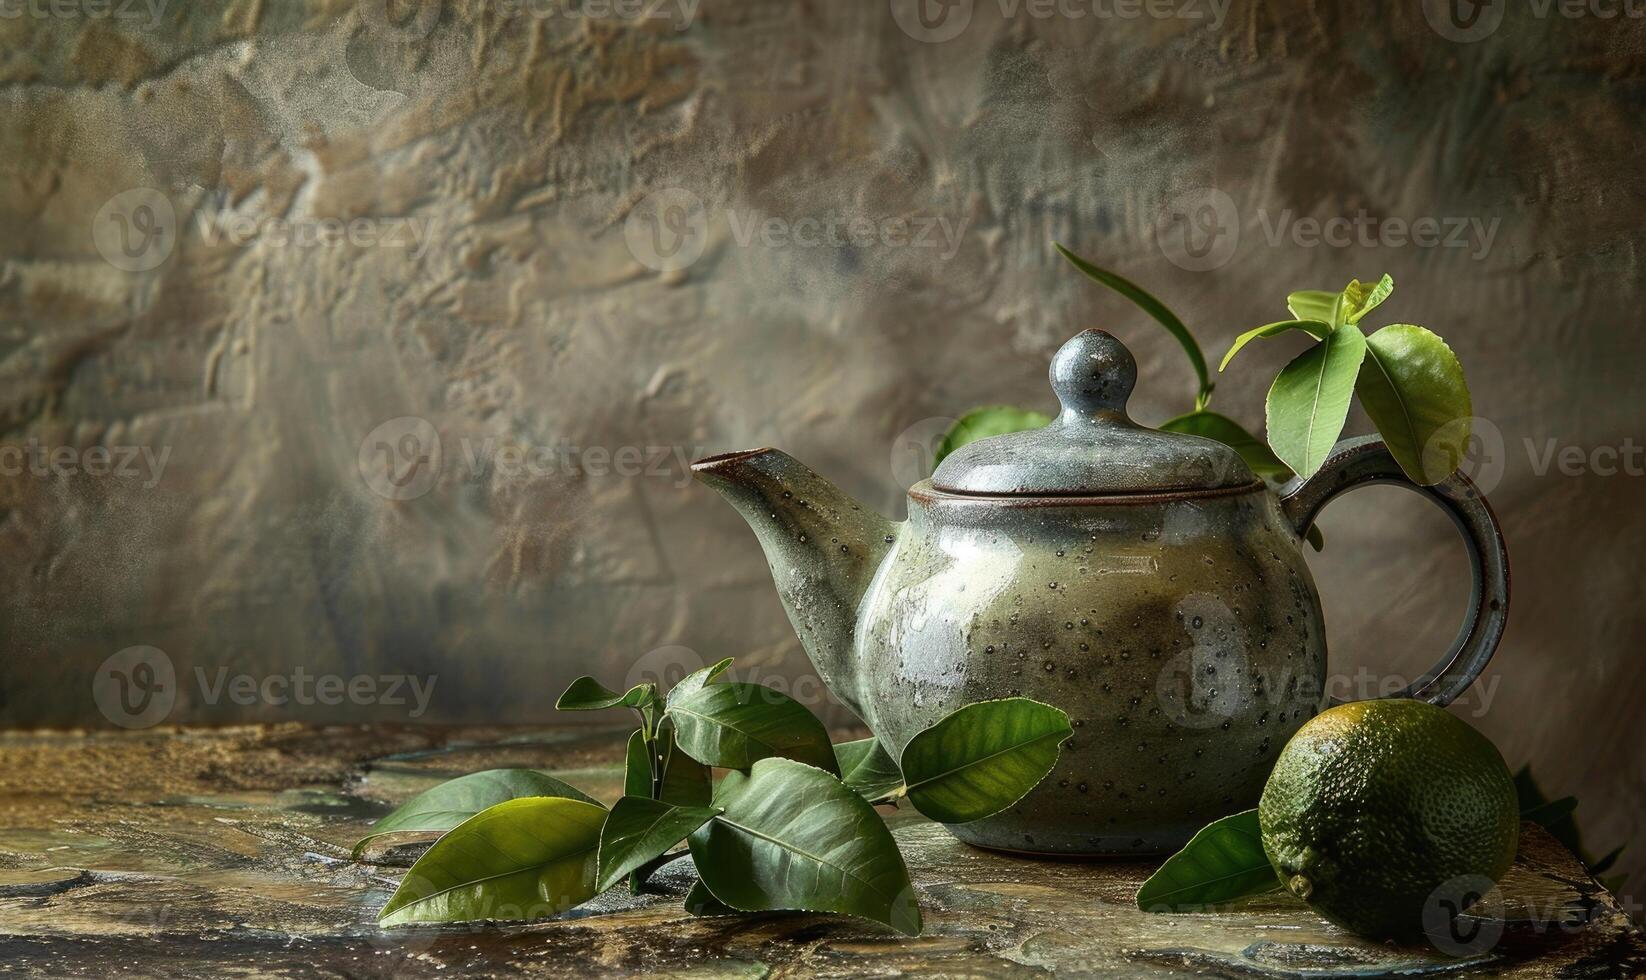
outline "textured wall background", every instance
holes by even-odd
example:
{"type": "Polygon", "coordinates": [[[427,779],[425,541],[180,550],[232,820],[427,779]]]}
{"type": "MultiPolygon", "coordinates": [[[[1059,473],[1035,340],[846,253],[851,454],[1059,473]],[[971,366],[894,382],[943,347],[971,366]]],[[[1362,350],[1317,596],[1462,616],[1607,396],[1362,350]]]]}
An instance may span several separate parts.
{"type": "MultiPolygon", "coordinates": [[[[137,644],[161,649],[177,673],[170,722],[406,719],[405,704],[238,704],[194,675],[437,675],[421,720],[546,721],[560,687],[585,670],[612,678],[735,654],[746,677],[806,686],[807,671],[751,536],[730,508],[686,479],[684,461],[707,451],[778,443],[891,514],[943,420],[979,402],[1047,406],[1046,358],[1075,329],[1105,325],[1137,351],[1144,375],[1133,413],[1155,423],[1186,408],[1193,385],[1182,357],[1152,323],[1067,270],[1048,245],[1057,238],[1164,295],[1218,355],[1238,330],[1282,317],[1284,294],[1392,272],[1400,288],[1370,322],[1419,321],[1446,336],[1467,367],[1484,438],[1475,466],[1505,523],[1514,559],[1515,608],[1504,648],[1464,713],[1557,793],[1577,793],[1594,844],[1640,838],[1646,779],[1640,751],[1646,524],[1640,460],[1646,26],[1619,4],[1572,9],[1498,0],[1475,22],[1448,20],[1436,3],[1162,0],[1154,4],[964,0],[921,21],[908,3],[665,0],[651,18],[618,4],[426,2],[385,16],[382,2],[87,3],[0,3],[0,368],[0,643],[0,724],[105,724],[92,684],[105,657],[137,644]],[[1312,242],[1306,221],[1365,215],[1367,238],[1312,242]],[[1394,220],[1438,222],[1441,243],[1396,242],[1394,220]]],[[[1371,489],[1333,505],[1323,518],[1329,549],[1311,560],[1327,599],[1335,669],[1419,674],[1451,637],[1466,595],[1461,551],[1443,518],[1397,490],[1371,489]]],[[[1218,389],[1217,406],[1258,428],[1267,380],[1297,349],[1285,340],[1251,352],[1218,389]]]]}

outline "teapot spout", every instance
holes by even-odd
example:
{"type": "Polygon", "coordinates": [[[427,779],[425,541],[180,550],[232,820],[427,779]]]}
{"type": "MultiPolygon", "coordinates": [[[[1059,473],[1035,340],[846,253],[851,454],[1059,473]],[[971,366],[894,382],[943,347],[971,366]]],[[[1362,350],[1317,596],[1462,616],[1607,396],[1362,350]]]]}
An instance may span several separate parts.
{"type": "Polygon", "coordinates": [[[827,688],[859,717],[869,721],[864,710],[854,646],[859,607],[881,563],[894,542],[898,526],[864,506],[786,453],[767,448],[706,457],[692,464],[692,474],[724,496],[753,528],[765,554],[785,609],[806,652],[827,688]]]}

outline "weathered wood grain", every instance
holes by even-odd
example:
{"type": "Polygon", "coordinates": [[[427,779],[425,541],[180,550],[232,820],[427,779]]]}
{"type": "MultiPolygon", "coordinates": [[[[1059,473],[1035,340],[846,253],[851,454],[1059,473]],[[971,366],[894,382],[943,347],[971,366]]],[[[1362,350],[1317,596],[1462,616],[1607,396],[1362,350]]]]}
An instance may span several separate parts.
{"type": "Polygon", "coordinates": [[[364,863],[349,862],[347,848],[387,808],[446,777],[509,764],[549,769],[608,802],[620,794],[620,731],[413,730],[282,727],[95,735],[52,733],[0,734],[0,971],[23,976],[356,977],[668,975],[700,977],[873,976],[1309,977],[1419,975],[1612,978],[1646,972],[1646,943],[1617,904],[1549,837],[1529,827],[1519,863],[1504,884],[1504,936],[1483,956],[1463,961],[1356,940],[1280,893],[1201,915],[1148,915],[1132,908],[1132,894],[1154,866],[1149,863],[1027,861],[967,847],[907,810],[889,815],[920,893],[928,927],[912,941],[862,921],[794,913],[692,919],[680,904],[695,875],[685,860],[667,866],[644,896],[617,889],[553,922],[384,930],[373,923],[410,856],[403,847],[364,863]]]}

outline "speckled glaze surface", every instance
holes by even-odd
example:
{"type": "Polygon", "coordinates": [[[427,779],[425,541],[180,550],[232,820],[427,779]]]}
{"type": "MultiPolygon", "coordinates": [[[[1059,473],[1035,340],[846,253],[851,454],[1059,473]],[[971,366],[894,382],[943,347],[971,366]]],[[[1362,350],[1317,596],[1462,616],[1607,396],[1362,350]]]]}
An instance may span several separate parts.
{"type": "Polygon", "coordinates": [[[742,512],[764,549],[781,599],[822,680],[898,755],[911,737],[968,703],[1021,695],[1062,708],[1075,727],[1054,771],[1021,801],[996,815],[949,829],[966,842],[1016,852],[1075,856],[1169,853],[1210,820],[1254,805],[1274,760],[1292,733],[1327,704],[1323,616],[1301,549],[1303,534],[1330,499],[1357,486],[1386,482],[1417,491],[1445,510],[1461,532],[1473,565],[1472,608],[1452,648],[1434,669],[1396,694],[1445,704],[1467,688],[1492,656],[1505,626],[1508,603],[1508,556],[1492,510],[1465,476],[1418,488],[1376,438],[1341,442],[1317,473],[1275,492],[1219,443],[1139,427],[1124,412],[1136,365],[1118,340],[1087,330],[1060,349],[1049,374],[1065,411],[1043,430],[982,440],[959,451],[909,493],[909,520],[897,525],[863,507],[795,459],[773,448],[726,454],[697,461],[692,470],[742,512]]]}
{"type": "Polygon", "coordinates": [[[1001,814],[952,829],[968,842],[1023,851],[1092,854],[1150,853],[1174,848],[1210,819],[1254,803],[1280,746],[1322,706],[1325,652],[1321,611],[1295,536],[1274,495],[1259,487],[1147,498],[1070,502],[1029,498],[1004,506],[932,491],[923,483],[910,494],[910,517],[866,597],[855,643],[871,696],[863,706],[872,730],[898,750],[915,734],[967,703],[1020,694],[1066,710],[1075,728],[1053,773],[1029,796],[1001,814]]]}

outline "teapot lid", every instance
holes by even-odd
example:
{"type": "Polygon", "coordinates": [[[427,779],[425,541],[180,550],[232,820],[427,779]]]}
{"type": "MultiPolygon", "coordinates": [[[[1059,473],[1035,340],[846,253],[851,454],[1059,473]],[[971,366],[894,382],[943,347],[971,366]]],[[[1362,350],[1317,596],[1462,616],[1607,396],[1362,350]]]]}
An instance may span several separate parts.
{"type": "Polygon", "coordinates": [[[1060,415],[1045,427],[980,439],[955,450],[938,466],[931,480],[933,488],[947,493],[1000,496],[1078,495],[1088,496],[1227,488],[1251,485],[1257,480],[1236,451],[1216,441],[1192,435],[1155,430],[1135,423],[1126,413],[1126,403],[1136,383],[1137,367],[1133,355],[1120,341],[1105,331],[1089,328],[1064,344],[1052,360],[1048,377],[1063,407],[1060,415]]]}

